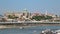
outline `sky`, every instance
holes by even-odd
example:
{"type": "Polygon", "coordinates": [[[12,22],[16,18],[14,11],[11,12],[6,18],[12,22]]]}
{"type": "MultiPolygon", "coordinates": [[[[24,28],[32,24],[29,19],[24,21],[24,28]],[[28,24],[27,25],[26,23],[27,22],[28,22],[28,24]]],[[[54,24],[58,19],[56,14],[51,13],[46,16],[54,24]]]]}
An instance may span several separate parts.
{"type": "Polygon", "coordinates": [[[45,13],[47,11],[49,13],[60,15],[60,0],[0,0],[0,14],[2,14],[8,11],[9,13],[9,11],[13,12],[14,11],[19,12],[26,8],[29,12],[37,12],[37,11],[41,13],[45,13]]]}

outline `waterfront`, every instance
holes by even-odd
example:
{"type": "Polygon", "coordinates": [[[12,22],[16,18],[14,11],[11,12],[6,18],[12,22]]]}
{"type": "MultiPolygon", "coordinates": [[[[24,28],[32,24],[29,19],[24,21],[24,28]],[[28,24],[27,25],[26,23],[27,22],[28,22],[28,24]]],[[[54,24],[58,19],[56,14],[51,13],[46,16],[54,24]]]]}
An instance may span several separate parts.
{"type": "Polygon", "coordinates": [[[0,29],[0,34],[41,34],[39,33],[43,30],[49,29],[53,30],[57,30],[60,29],[60,26],[33,26],[35,27],[30,27],[22,29],[18,28],[10,28],[4,29],[0,29]]]}

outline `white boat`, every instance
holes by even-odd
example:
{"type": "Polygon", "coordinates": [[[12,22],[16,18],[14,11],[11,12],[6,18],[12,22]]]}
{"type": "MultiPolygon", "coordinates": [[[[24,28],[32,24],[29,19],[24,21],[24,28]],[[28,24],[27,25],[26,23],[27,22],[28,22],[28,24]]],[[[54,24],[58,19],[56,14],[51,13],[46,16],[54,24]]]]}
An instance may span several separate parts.
{"type": "Polygon", "coordinates": [[[39,34],[55,34],[52,30],[48,29],[43,31],[39,34]]]}
{"type": "Polygon", "coordinates": [[[56,34],[60,34],[60,30],[56,30],[56,32],[55,30],[56,34]]]}
{"type": "Polygon", "coordinates": [[[21,29],[23,29],[23,27],[18,27],[21,29]]]}
{"type": "Polygon", "coordinates": [[[41,34],[60,34],[60,30],[53,31],[49,29],[42,31],[41,34]]]}

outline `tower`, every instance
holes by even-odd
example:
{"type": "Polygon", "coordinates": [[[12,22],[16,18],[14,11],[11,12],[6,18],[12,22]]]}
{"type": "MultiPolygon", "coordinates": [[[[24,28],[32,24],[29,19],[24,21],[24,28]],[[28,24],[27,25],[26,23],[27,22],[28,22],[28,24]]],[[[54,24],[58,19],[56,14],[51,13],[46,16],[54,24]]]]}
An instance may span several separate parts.
{"type": "Polygon", "coordinates": [[[25,15],[27,19],[29,16],[29,11],[25,8],[23,11],[23,13],[25,14],[24,17],[25,15]]]}
{"type": "Polygon", "coordinates": [[[48,15],[48,12],[46,10],[45,15],[48,15]]]}

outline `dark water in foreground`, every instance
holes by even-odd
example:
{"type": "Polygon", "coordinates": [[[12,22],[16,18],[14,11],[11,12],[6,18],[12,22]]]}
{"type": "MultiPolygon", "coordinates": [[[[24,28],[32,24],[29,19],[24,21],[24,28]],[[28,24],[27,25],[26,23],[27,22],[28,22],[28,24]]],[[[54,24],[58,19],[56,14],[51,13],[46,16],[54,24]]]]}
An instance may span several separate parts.
{"type": "Polygon", "coordinates": [[[60,29],[60,26],[35,26],[36,27],[23,28],[25,29],[16,28],[4,29],[0,29],[0,34],[40,34],[41,31],[47,29],[57,30],[60,29]]]}

